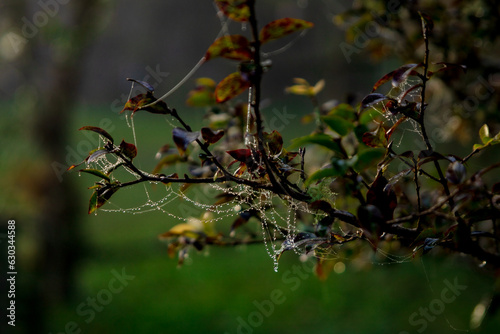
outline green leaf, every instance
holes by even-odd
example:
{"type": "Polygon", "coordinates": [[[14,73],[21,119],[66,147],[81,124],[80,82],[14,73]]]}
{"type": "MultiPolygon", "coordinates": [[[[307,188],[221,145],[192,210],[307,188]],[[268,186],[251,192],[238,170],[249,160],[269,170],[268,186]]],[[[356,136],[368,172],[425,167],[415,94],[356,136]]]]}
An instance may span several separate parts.
{"type": "Polygon", "coordinates": [[[215,2],[218,7],[226,16],[235,21],[240,22],[244,22],[249,20],[250,14],[250,10],[247,4],[247,0],[215,0],[215,2]]]}
{"type": "Polygon", "coordinates": [[[283,18],[271,22],[262,28],[259,35],[259,39],[262,44],[266,43],[272,40],[278,39],[285,36],[300,30],[312,28],[315,25],[312,23],[301,19],[289,18],[283,18]]]}
{"type": "Polygon", "coordinates": [[[372,149],[367,149],[358,153],[355,157],[356,157],[353,164],[353,167],[356,172],[361,172],[366,169],[375,165],[382,160],[385,155],[385,149],[381,148],[374,148],[372,149]]]}
{"type": "Polygon", "coordinates": [[[104,179],[109,182],[111,181],[108,175],[107,175],[101,171],[96,169],[82,169],[78,171],[91,174],[103,179],[104,179]]]}
{"type": "Polygon", "coordinates": [[[79,131],[83,130],[87,130],[95,132],[101,135],[106,138],[112,143],[114,142],[114,140],[110,134],[108,132],[101,128],[93,126],[85,126],[81,128],[80,127],[79,131]]]}
{"type": "Polygon", "coordinates": [[[313,134],[293,139],[291,147],[294,148],[310,144],[315,144],[323,146],[335,152],[341,154],[339,155],[344,156],[339,144],[330,136],[325,134],[313,134]]]}
{"type": "Polygon", "coordinates": [[[205,61],[218,57],[222,57],[224,58],[243,61],[252,59],[252,52],[250,48],[250,44],[247,38],[241,35],[225,35],[215,40],[211,45],[207,51],[205,55],[205,61]]]}
{"type": "Polygon", "coordinates": [[[351,105],[350,105],[346,103],[341,103],[330,110],[327,115],[328,116],[332,115],[341,117],[347,120],[355,121],[356,119],[356,113],[351,105]]]}
{"type": "Polygon", "coordinates": [[[215,92],[216,102],[221,103],[225,102],[235,97],[243,92],[250,87],[250,81],[244,80],[239,72],[236,72],[229,75],[220,82],[217,86],[215,92]]]}
{"type": "Polygon", "coordinates": [[[354,124],[352,122],[345,119],[340,116],[332,115],[328,115],[326,116],[322,116],[321,119],[323,122],[327,124],[330,128],[341,136],[345,136],[346,135],[354,128],[354,124]]]}
{"type": "Polygon", "coordinates": [[[479,135],[481,140],[483,144],[487,144],[491,139],[488,125],[486,124],[485,124],[480,128],[479,133],[479,135]]]}

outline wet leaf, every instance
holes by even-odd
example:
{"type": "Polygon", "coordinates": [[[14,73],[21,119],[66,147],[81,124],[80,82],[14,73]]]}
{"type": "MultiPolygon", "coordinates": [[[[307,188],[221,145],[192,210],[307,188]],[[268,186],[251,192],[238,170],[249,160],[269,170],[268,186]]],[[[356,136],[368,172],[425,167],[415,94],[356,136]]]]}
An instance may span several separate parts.
{"type": "Polygon", "coordinates": [[[172,131],[174,143],[175,143],[181,156],[183,156],[185,153],[189,144],[196,140],[200,135],[199,131],[195,132],[189,132],[181,128],[174,128],[172,131]]]}
{"type": "Polygon", "coordinates": [[[100,178],[104,179],[109,182],[111,181],[108,175],[107,175],[101,171],[96,169],[82,169],[78,171],[94,175],[100,178]]]}
{"type": "Polygon", "coordinates": [[[81,128],[78,130],[86,130],[95,132],[106,138],[112,143],[114,142],[114,140],[110,134],[108,132],[101,128],[93,126],[85,126],[81,128]]]}
{"type": "Polygon", "coordinates": [[[196,81],[196,85],[195,89],[191,90],[188,95],[188,98],[186,102],[189,106],[196,107],[206,107],[214,105],[216,103],[215,98],[215,92],[216,82],[209,78],[197,78],[196,81]]]}
{"type": "Polygon", "coordinates": [[[240,22],[244,22],[249,20],[250,14],[250,10],[247,4],[247,0],[215,0],[215,2],[218,7],[226,16],[235,21],[240,22]]]}
{"type": "Polygon", "coordinates": [[[252,52],[250,48],[250,44],[247,38],[241,35],[225,35],[215,40],[212,44],[207,51],[205,55],[205,61],[218,57],[222,57],[224,58],[243,61],[252,59],[252,52]]]}
{"type": "Polygon", "coordinates": [[[244,79],[238,71],[229,75],[220,82],[217,86],[215,90],[215,97],[217,103],[222,103],[227,101],[235,97],[243,92],[251,86],[250,82],[244,79]]]}
{"type": "Polygon", "coordinates": [[[301,19],[289,18],[283,18],[281,19],[275,20],[269,23],[261,29],[259,36],[259,41],[263,44],[276,39],[283,37],[300,30],[312,28],[315,25],[312,23],[301,19]]]}
{"type": "Polygon", "coordinates": [[[132,115],[139,110],[144,110],[151,113],[158,114],[170,114],[171,112],[166,103],[162,101],[159,101],[152,95],[153,94],[149,92],[147,93],[140,94],[128,100],[121,112],[122,114],[126,110],[132,110],[132,115]],[[143,108],[143,107],[152,103],[158,101],[158,102],[153,105],[143,108]]]}
{"type": "Polygon", "coordinates": [[[131,160],[133,160],[137,155],[137,148],[134,144],[128,143],[126,143],[123,139],[119,146],[121,153],[122,153],[131,160]]]}
{"type": "Polygon", "coordinates": [[[224,135],[224,130],[218,130],[214,132],[213,130],[207,127],[203,127],[201,130],[201,135],[204,141],[210,144],[213,144],[219,141],[224,135]]]}

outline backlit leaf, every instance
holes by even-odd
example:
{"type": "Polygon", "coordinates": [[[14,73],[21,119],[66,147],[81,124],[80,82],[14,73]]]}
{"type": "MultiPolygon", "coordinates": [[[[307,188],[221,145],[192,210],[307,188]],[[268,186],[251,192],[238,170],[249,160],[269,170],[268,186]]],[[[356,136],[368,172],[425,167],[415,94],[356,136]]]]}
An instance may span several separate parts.
{"type": "Polygon", "coordinates": [[[490,133],[489,128],[487,124],[485,124],[480,128],[479,133],[479,135],[481,140],[483,144],[487,144],[491,139],[490,137],[490,133]]]}
{"type": "Polygon", "coordinates": [[[292,33],[300,30],[312,28],[315,25],[312,23],[301,19],[289,18],[283,18],[271,22],[262,28],[259,35],[259,39],[262,44],[266,43],[272,40],[278,39],[292,33]]]}
{"type": "Polygon", "coordinates": [[[247,4],[247,0],[215,0],[215,2],[218,7],[226,16],[235,21],[240,22],[244,22],[249,20],[250,14],[250,10],[247,4]]]}
{"type": "Polygon", "coordinates": [[[112,143],[114,142],[114,140],[110,134],[108,132],[101,128],[93,126],[85,126],[79,129],[80,130],[87,130],[95,132],[101,135],[106,138],[112,143]]]}
{"type": "Polygon", "coordinates": [[[379,88],[379,87],[388,82],[391,81],[393,87],[399,86],[410,74],[416,74],[416,72],[411,72],[417,67],[422,65],[418,64],[408,64],[402,66],[399,68],[386,74],[373,85],[372,92],[373,92],[379,88]]]}
{"type": "Polygon", "coordinates": [[[215,92],[216,102],[221,103],[225,102],[240,94],[250,87],[250,82],[242,78],[241,74],[238,71],[229,75],[220,82],[217,86],[215,92]]]}
{"type": "Polygon", "coordinates": [[[250,48],[250,44],[247,38],[241,35],[225,35],[215,40],[212,44],[207,51],[205,55],[205,61],[218,57],[222,57],[224,58],[243,61],[246,60],[250,60],[252,57],[252,52],[250,48]]]}

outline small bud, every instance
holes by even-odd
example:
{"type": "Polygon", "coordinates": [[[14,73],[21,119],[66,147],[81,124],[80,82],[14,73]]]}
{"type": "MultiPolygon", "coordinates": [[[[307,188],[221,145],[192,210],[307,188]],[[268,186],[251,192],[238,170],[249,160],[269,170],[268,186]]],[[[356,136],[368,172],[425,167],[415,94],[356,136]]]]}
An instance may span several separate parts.
{"type": "Polygon", "coordinates": [[[450,163],[446,172],[446,178],[450,183],[455,184],[459,184],[463,182],[465,180],[466,176],[466,169],[464,165],[460,162],[459,161],[455,161],[451,163],[450,163]]]}

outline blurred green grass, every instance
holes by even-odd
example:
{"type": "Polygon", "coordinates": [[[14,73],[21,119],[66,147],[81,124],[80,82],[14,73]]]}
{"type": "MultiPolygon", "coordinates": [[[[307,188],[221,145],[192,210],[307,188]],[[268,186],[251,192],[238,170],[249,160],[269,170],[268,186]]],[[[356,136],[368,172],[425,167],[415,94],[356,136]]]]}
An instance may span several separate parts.
{"type": "MultiPolygon", "coordinates": [[[[309,271],[295,273],[294,268],[303,266],[295,254],[285,254],[276,273],[263,245],[243,246],[232,248],[212,248],[199,254],[191,253],[190,259],[182,268],[177,268],[177,260],[167,257],[166,247],[156,236],[179,222],[157,212],[138,215],[100,212],[96,215],[86,215],[89,192],[86,188],[95,180],[91,175],[79,177],[74,173],[64,176],[65,182],[77,182],[82,194],[81,199],[82,229],[87,253],[79,269],[76,284],[77,293],[72,302],[49,311],[47,322],[52,333],[63,332],[68,322],[75,322],[83,333],[352,333],[416,333],[420,326],[412,326],[409,322],[410,315],[439,298],[446,279],[451,282],[455,279],[468,288],[453,302],[445,305],[445,310],[429,323],[426,332],[455,333],[457,329],[467,329],[471,313],[475,306],[491,289],[494,283],[493,278],[486,275],[467,258],[458,256],[445,259],[433,256],[432,252],[423,259],[389,265],[365,264],[364,269],[358,269],[354,263],[345,260],[346,270],[343,274],[332,273],[326,281],[320,281],[309,271]],[[81,304],[107,290],[113,277],[112,270],[121,271],[135,277],[102,308],[91,322],[77,310],[81,304]],[[282,303],[276,304],[268,316],[262,316],[254,302],[265,303],[276,289],[282,292],[282,303]],[[240,328],[239,317],[246,322],[260,325],[240,328]]],[[[151,168],[155,151],[161,145],[170,141],[170,126],[155,115],[136,115],[136,128],[139,146],[139,156],[143,169],[151,168]]],[[[97,125],[103,117],[111,119],[115,128],[112,133],[116,140],[123,138],[132,142],[131,130],[115,115],[103,108],[79,110],[70,128],[74,130],[69,147],[76,147],[85,137],[75,129],[85,125],[97,125]]],[[[131,188],[117,201],[124,205],[138,206],[137,196],[131,188]]],[[[495,333],[500,325],[498,314],[483,326],[481,333],[495,333]]],[[[296,136],[303,131],[298,120],[286,129],[286,136],[296,136]]],[[[201,122],[201,110],[191,118],[195,129],[201,122]]]]}

